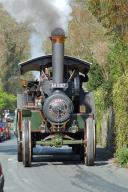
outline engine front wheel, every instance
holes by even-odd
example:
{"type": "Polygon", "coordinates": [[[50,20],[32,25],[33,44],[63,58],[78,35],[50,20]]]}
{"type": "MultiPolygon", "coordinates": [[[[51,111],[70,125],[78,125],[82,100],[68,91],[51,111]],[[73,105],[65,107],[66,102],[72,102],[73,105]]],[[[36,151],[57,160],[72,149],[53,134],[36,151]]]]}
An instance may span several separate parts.
{"type": "Polygon", "coordinates": [[[95,122],[92,118],[88,118],[86,121],[86,125],[84,133],[84,138],[85,142],[84,149],[84,154],[85,164],[88,165],[94,165],[95,157],[96,140],[95,137],[95,122]]]}
{"type": "Polygon", "coordinates": [[[31,122],[27,119],[25,119],[22,123],[23,127],[22,132],[22,156],[23,164],[26,168],[27,167],[31,166],[31,122]]]}

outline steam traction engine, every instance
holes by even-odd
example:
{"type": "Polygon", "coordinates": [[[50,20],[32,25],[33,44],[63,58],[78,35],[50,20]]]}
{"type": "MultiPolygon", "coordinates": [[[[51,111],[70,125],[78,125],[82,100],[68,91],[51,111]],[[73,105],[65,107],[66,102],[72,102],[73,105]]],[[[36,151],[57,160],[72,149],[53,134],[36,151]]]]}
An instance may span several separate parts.
{"type": "Polygon", "coordinates": [[[33,156],[33,148],[37,145],[45,146],[46,145],[58,147],[62,147],[64,145],[70,146],[75,154],[79,154],[81,160],[84,160],[86,165],[94,165],[95,155],[95,108],[94,97],[92,92],[85,92],[82,87],[82,83],[88,81],[87,73],[89,72],[91,64],[85,61],[75,58],[68,56],[64,56],[64,42],[66,38],[64,32],[61,28],[57,28],[53,30],[50,38],[52,42],[52,55],[48,55],[32,59],[19,64],[20,71],[22,75],[29,71],[35,70],[40,72],[40,81],[30,81],[25,85],[25,89],[24,93],[17,93],[17,108],[15,112],[14,131],[17,138],[17,153],[18,161],[23,161],[23,165],[26,167],[31,165],[31,163],[33,156]]]}

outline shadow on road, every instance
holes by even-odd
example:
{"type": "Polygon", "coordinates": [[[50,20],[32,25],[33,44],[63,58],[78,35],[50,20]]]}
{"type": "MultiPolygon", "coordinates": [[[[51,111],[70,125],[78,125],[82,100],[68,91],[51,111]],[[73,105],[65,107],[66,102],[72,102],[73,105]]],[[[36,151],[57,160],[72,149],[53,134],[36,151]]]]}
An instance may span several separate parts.
{"type": "MultiPolygon", "coordinates": [[[[32,167],[41,166],[48,165],[46,164],[57,165],[84,165],[84,161],[80,161],[80,159],[79,155],[75,155],[72,151],[71,147],[65,146],[61,148],[50,147],[48,146],[42,147],[38,145],[33,150],[33,154],[34,154],[33,158],[32,167]]],[[[7,155],[16,155],[17,157],[17,143],[15,135],[14,135],[11,130],[11,139],[4,141],[3,140],[0,144],[0,152],[1,154],[4,153],[7,155]]],[[[111,152],[100,146],[97,146],[96,151],[95,167],[96,166],[103,166],[108,164],[108,160],[113,158],[113,154],[111,152]]]]}
{"type": "MultiPolygon", "coordinates": [[[[6,153],[8,155],[16,155],[17,154],[17,150],[15,145],[4,146],[0,144],[0,153],[6,153]]],[[[7,142],[6,140],[5,142],[7,142]]]]}
{"type": "Polygon", "coordinates": [[[112,152],[111,152],[108,150],[107,150],[104,148],[100,146],[97,146],[96,153],[96,159],[99,161],[107,161],[112,158],[114,157],[112,152]]]}
{"type": "MultiPolygon", "coordinates": [[[[43,153],[43,147],[41,152],[41,148],[40,150],[40,155],[38,152],[34,151],[34,153],[32,167],[36,167],[43,166],[47,165],[51,163],[51,165],[80,165],[85,164],[84,161],[80,161],[79,155],[74,155],[71,149],[72,148],[66,149],[55,149],[54,147],[53,151],[46,147],[46,151],[45,149],[43,153]]],[[[108,160],[113,158],[113,154],[110,151],[106,150],[102,147],[97,147],[96,152],[96,157],[94,166],[103,166],[108,164],[108,160]]]]}

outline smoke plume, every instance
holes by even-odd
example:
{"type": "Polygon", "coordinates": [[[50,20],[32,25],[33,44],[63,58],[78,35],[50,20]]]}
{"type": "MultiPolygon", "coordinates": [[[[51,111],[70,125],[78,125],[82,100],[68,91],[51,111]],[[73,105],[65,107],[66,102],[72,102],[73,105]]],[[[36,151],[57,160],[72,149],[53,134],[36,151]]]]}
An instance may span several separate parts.
{"type": "MultiPolygon", "coordinates": [[[[15,0],[0,0],[0,2],[3,6],[3,10],[7,11],[18,23],[23,23],[27,21],[27,19],[31,19],[32,20],[32,24],[36,32],[31,35],[30,39],[30,43],[32,48],[31,50],[38,50],[38,51],[41,49],[41,42],[51,35],[52,30],[57,27],[63,28],[66,34],[67,34],[68,30],[68,23],[71,19],[70,12],[71,14],[72,10],[70,4],[71,0],[19,0],[21,1],[15,0]],[[36,43],[37,41],[40,43],[36,43]],[[36,47],[34,48],[35,45],[36,47]]],[[[30,57],[35,57],[37,53],[33,53],[35,54],[30,57]]],[[[38,56],[40,56],[38,52],[38,56]]]]}

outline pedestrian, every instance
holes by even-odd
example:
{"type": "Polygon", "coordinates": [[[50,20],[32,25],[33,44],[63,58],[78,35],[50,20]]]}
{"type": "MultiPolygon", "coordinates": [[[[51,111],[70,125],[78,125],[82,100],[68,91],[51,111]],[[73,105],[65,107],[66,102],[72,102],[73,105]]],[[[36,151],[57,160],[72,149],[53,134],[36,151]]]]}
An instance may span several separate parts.
{"type": "Polygon", "coordinates": [[[0,114],[0,123],[2,123],[2,118],[0,114]]]}
{"type": "Polygon", "coordinates": [[[8,112],[6,110],[5,115],[5,122],[7,120],[8,112]]]}

